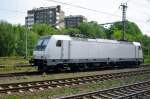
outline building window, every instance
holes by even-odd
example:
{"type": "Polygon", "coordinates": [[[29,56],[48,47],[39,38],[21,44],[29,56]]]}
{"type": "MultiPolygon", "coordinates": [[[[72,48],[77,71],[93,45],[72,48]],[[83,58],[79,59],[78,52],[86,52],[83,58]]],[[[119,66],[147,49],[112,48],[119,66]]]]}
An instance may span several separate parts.
{"type": "Polygon", "coordinates": [[[50,11],[48,12],[51,14],[54,12],[50,11]]]}

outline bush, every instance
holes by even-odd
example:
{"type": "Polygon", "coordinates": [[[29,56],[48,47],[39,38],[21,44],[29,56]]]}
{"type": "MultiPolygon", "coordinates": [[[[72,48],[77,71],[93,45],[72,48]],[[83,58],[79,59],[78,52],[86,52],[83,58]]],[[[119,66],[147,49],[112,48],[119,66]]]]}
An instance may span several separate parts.
{"type": "Polygon", "coordinates": [[[150,63],[150,56],[145,55],[144,58],[144,63],[150,63]]]}

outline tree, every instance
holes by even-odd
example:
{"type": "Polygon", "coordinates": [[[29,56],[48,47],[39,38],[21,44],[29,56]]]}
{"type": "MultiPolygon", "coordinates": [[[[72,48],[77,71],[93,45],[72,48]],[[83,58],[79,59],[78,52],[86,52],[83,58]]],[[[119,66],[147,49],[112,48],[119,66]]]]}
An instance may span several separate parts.
{"type": "MultiPolygon", "coordinates": [[[[140,41],[141,37],[142,37],[142,33],[138,26],[134,23],[132,22],[126,21],[125,24],[126,29],[125,30],[125,39],[131,41],[140,41]]],[[[109,30],[113,32],[110,34],[114,35],[112,37],[113,39],[117,39],[120,40],[122,36],[122,23],[120,22],[115,22],[110,28],[109,30]]]]}
{"type": "MultiPolygon", "coordinates": [[[[150,50],[150,37],[146,36],[147,35],[142,35],[142,33],[138,26],[134,23],[132,22],[126,21],[125,23],[126,29],[125,34],[125,38],[129,41],[136,41],[141,42],[143,50],[145,55],[148,55],[149,51],[150,52],[149,48],[150,50]]],[[[113,32],[109,34],[113,35],[113,39],[117,39],[120,40],[122,35],[122,31],[121,33],[122,29],[122,24],[120,22],[116,22],[110,27],[109,32],[111,31],[113,32]]]]}
{"type": "Polygon", "coordinates": [[[36,33],[40,36],[47,35],[51,35],[59,33],[58,32],[55,28],[49,25],[45,24],[35,24],[32,26],[32,30],[30,30],[36,33]]]}
{"type": "Polygon", "coordinates": [[[81,22],[77,28],[80,30],[81,34],[82,34],[88,37],[93,38],[105,38],[106,37],[106,33],[105,35],[104,31],[103,27],[102,27],[95,22],[82,22],[82,24],[81,22]]]}
{"type": "Polygon", "coordinates": [[[40,36],[36,33],[31,31],[29,32],[28,33],[28,54],[31,55],[32,55],[33,51],[33,49],[34,49],[36,44],[39,37],[40,36]]]}
{"type": "Polygon", "coordinates": [[[12,30],[13,30],[13,26],[10,24],[6,22],[2,22],[4,21],[0,22],[0,56],[7,56],[11,55],[14,49],[15,39],[14,38],[14,34],[12,30]]]}
{"type": "MultiPolygon", "coordinates": [[[[81,23],[77,26],[73,28],[65,28],[57,29],[49,25],[45,24],[35,24],[31,30],[28,30],[25,26],[19,25],[12,25],[6,22],[2,21],[0,23],[0,56],[8,56],[15,55],[24,56],[25,54],[25,44],[26,38],[25,40],[26,34],[27,32],[28,36],[28,55],[32,55],[33,50],[40,36],[51,35],[57,34],[66,35],[76,36],[80,37],[95,38],[101,38],[116,39],[120,40],[122,35],[121,33],[122,29],[122,24],[119,22],[114,23],[109,29],[105,29],[95,22],[83,22],[81,23]]],[[[125,24],[126,24],[126,29],[125,38],[129,40],[127,41],[138,41],[142,43],[143,51],[144,49],[144,54],[147,55],[150,53],[150,37],[144,35],[143,36],[141,31],[135,23],[127,21],[125,24]]]]}
{"type": "Polygon", "coordinates": [[[24,56],[25,54],[25,49],[26,43],[25,45],[26,37],[26,33],[28,32],[26,27],[25,26],[17,25],[18,26],[14,26],[14,30],[15,36],[14,34],[15,40],[15,49],[16,55],[24,56]]]}

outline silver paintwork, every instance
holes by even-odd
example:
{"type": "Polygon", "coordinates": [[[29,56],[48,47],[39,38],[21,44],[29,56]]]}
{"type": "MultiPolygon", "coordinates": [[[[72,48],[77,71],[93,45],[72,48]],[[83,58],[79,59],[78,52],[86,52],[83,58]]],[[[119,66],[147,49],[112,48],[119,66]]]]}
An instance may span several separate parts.
{"type": "Polygon", "coordinates": [[[139,50],[140,43],[136,42],[129,42],[113,40],[101,39],[89,39],[77,38],[73,38],[67,35],[52,35],[45,50],[41,51],[34,51],[33,56],[34,59],[44,59],[48,60],[47,65],[57,64],[58,62],[63,63],[64,61],[62,60],[67,60],[67,62],[91,62],[95,60],[100,62],[104,60],[105,61],[110,61],[114,62],[121,61],[139,61],[143,60],[143,55],[142,50],[143,49],[139,50]],[[56,43],[59,40],[63,41],[62,42],[62,46],[57,48],[56,43]],[[54,63],[53,61],[54,59],[54,63]]]}

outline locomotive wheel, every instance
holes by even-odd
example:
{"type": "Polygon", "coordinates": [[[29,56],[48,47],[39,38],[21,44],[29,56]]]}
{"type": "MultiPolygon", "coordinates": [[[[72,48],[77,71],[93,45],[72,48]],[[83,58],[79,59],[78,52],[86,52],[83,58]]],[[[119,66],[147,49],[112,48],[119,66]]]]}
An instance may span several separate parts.
{"type": "Polygon", "coordinates": [[[43,72],[47,72],[48,71],[48,67],[46,66],[38,66],[38,71],[43,72]]]}
{"type": "Polygon", "coordinates": [[[41,71],[42,70],[42,66],[38,66],[38,71],[41,71]]]}

